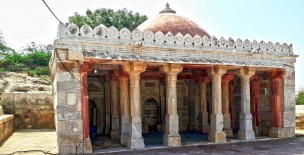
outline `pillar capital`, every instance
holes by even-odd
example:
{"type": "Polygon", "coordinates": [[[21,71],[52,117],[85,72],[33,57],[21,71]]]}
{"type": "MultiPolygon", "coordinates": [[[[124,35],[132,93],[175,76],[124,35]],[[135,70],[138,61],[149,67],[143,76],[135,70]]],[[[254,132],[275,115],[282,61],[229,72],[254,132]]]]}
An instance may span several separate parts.
{"type": "Polygon", "coordinates": [[[115,76],[119,78],[119,79],[123,78],[127,78],[128,80],[129,76],[128,73],[127,73],[122,70],[114,70],[114,72],[115,76]]]}
{"type": "Polygon", "coordinates": [[[227,72],[227,68],[224,66],[214,66],[210,68],[209,67],[207,71],[209,75],[213,76],[217,75],[221,76],[225,74],[227,72]]]}
{"type": "Polygon", "coordinates": [[[90,63],[88,62],[83,62],[83,64],[81,66],[80,71],[81,73],[86,72],[87,74],[90,70],[90,63]]]}
{"type": "Polygon", "coordinates": [[[177,75],[179,73],[183,70],[183,67],[179,64],[164,64],[164,65],[160,67],[160,71],[163,73],[168,74],[173,74],[177,75]]]}
{"type": "Polygon", "coordinates": [[[269,70],[268,75],[270,79],[283,78],[284,74],[284,71],[280,70],[271,70],[273,71],[270,71],[269,70]]]}
{"type": "Polygon", "coordinates": [[[145,71],[147,67],[147,66],[148,65],[143,62],[128,62],[122,65],[122,67],[123,71],[129,74],[129,75],[132,74],[139,74],[145,71]]]}
{"type": "Polygon", "coordinates": [[[222,76],[222,82],[230,82],[232,79],[233,81],[234,75],[232,74],[226,74],[222,76]]]}
{"type": "Polygon", "coordinates": [[[237,71],[237,73],[241,78],[244,77],[250,77],[254,75],[255,73],[255,68],[244,67],[246,68],[242,68],[237,71]]]}

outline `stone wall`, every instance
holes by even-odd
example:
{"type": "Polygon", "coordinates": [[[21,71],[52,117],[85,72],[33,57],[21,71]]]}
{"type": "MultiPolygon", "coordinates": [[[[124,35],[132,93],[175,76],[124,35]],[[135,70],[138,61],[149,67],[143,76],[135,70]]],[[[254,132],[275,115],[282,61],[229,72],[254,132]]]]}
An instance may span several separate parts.
{"type": "Polygon", "coordinates": [[[8,114],[4,115],[4,112],[2,106],[0,106],[0,145],[1,143],[1,142],[7,138],[13,133],[14,125],[14,115],[8,114]]]}
{"type": "Polygon", "coordinates": [[[188,129],[189,121],[189,113],[188,108],[189,102],[188,91],[188,87],[185,82],[184,80],[177,80],[177,86],[176,84],[177,94],[177,111],[179,118],[179,130],[186,130],[188,129]]]}
{"type": "Polygon", "coordinates": [[[49,129],[51,128],[55,128],[54,119],[54,112],[52,94],[50,93],[4,93],[3,95],[2,93],[1,104],[6,114],[14,114],[14,124],[15,128],[20,129],[41,129],[45,128],[49,129]]]}
{"type": "Polygon", "coordinates": [[[267,136],[269,135],[269,131],[271,126],[271,104],[270,106],[271,100],[271,94],[272,96],[271,90],[270,81],[267,76],[268,75],[262,75],[260,79],[260,99],[261,121],[261,125],[260,134],[267,136]]]}
{"type": "MultiPolygon", "coordinates": [[[[160,114],[161,108],[160,97],[160,93],[159,80],[141,80],[141,96],[142,114],[143,126],[147,125],[150,131],[151,130],[157,130],[157,125],[161,123],[161,118],[160,114]]],[[[163,117],[162,117],[163,119],[165,118],[163,117]]]]}

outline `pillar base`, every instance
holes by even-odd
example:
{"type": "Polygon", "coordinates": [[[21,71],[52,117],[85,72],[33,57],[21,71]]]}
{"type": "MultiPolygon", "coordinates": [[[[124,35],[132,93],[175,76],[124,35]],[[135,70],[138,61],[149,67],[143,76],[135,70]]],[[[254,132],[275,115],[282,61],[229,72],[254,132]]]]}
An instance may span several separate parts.
{"type": "Polygon", "coordinates": [[[233,132],[231,128],[229,129],[224,129],[225,134],[226,132],[226,137],[233,137],[233,132]]]}
{"type": "Polygon", "coordinates": [[[202,128],[202,133],[209,133],[210,131],[210,126],[208,125],[209,126],[204,126],[200,127],[202,128]]]}
{"type": "Polygon", "coordinates": [[[121,134],[121,137],[120,142],[122,145],[126,145],[128,140],[129,135],[127,134],[121,134]]]}
{"type": "Polygon", "coordinates": [[[144,140],[143,137],[139,138],[137,138],[129,137],[127,143],[127,147],[130,149],[134,150],[138,149],[142,149],[145,148],[144,140]]]}
{"type": "Polygon", "coordinates": [[[84,149],[84,154],[91,154],[92,152],[92,148],[91,141],[89,140],[85,140],[84,143],[83,148],[84,146],[83,151],[84,149]]]}
{"type": "Polygon", "coordinates": [[[255,134],[253,130],[239,130],[238,133],[238,138],[242,140],[254,140],[255,138],[255,134]]]}
{"type": "Polygon", "coordinates": [[[272,127],[269,131],[269,136],[273,138],[285,138],[285,132],[284,128],[280,128],[272,127]]]}
{"type": "Polygon", "coordinates": [[[111,133],[111,139],[115,141],[119,142],[120,138],[120,134],[118,130],[112,130],[111,133]]]}
{"type": "Polygon", "coordinates": [[[163,138],[163,144],[166,146],[181,146],[181,138],[179,134],[175,134],[167,135],[165,134],[163,138]]]}
{"type": "Polygon", "coordinates": [[[209,132],[208,136],[208,140],[212,142],[219,143],[223,143],[227,141],[226,137],[226,133],[223,131],[221,132],[209,132]]]}

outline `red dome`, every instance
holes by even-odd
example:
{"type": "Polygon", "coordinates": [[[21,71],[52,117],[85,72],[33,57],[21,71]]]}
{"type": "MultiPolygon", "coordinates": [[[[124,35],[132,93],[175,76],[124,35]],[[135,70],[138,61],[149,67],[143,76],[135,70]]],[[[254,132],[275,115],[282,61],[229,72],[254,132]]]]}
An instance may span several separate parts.
{"type": "Polygon", "coordinates": [[[209,37],[211,36],[203,29],[200,26],[189,19],[175,14],[175,10],[170,9],[168,3],[166,8],[160,12],[160,14],[153,18],[151,18],[146,21],[137,27],[137,28],[143,32],[146,31],[151,31],[154,33],[160,31],[165,34],[169,32],[169,31],[174,35],[178,34],[176,33],[181,33],[182,35],[186,35],[187,33],[193,37],[196,35],[198,35],[202,37],[205,35],[209,37]]]}

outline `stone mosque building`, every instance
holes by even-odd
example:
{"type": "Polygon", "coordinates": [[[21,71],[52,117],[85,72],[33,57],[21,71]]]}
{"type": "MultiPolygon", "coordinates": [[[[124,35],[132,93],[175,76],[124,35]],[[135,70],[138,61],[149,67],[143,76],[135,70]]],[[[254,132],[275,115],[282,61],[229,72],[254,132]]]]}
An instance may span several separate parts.
{"type": "Polygon", "coordinates": [[[113,26],[109,27],[102,25],[92,28],[86,24],[79,29],[75,24],[64,25],[60,24],[58,28],[58,35],[54,43],[55,50],[50,63],[52,72],[54,103],[59,152],[60,154],[81,152],[92,153],[92,132],[96,135],[109,135],[112,139],[131,149],[140,149],[145,148],[145,140],[142,133],[161,132],[164,146],[181,146],[182,137],[179,132],[186,131],[195,131],[208,135],[208,141],[221,144],[231,137],[243,140],[252,140],[261,135],[280,138],[293,137],[295,133],[295,73],[294,64],[298,55],[294,55],[292,46],[285,43],[262,42],[228,38],[216,38],[204,30],[201,26],[186,18],[179,15],[168,5],[155,17],[148,20],[132,31],[125,28],[119,30],[113,26]]]}

